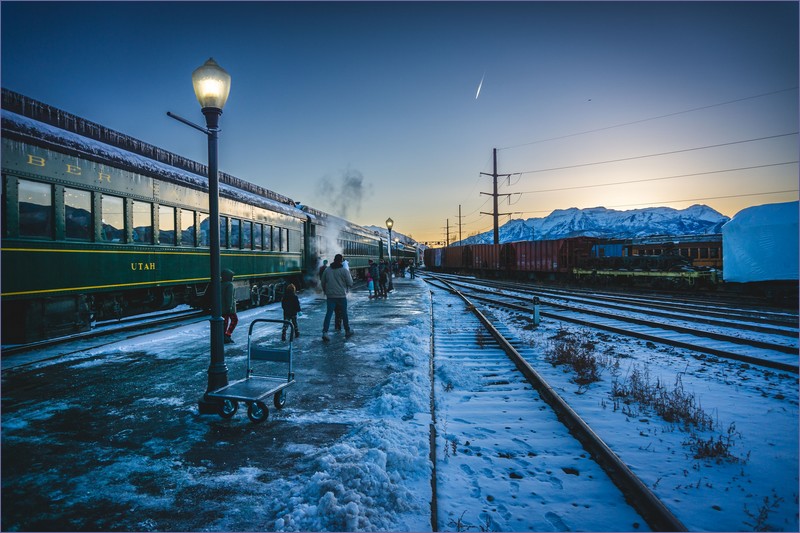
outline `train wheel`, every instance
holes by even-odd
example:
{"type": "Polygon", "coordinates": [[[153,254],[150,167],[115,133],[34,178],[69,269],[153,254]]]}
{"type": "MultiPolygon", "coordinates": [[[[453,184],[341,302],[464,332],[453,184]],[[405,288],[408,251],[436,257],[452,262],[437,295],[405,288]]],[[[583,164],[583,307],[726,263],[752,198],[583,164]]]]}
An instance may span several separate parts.
{"type": "Polygon", "coordinates": [[[222,418],[228,419],[234,416],[234,415],[238,410],[238,401],[234,400],[226,399],[220,403],[220,409],[219,413],[222,418]]]}
{"type": "Polygon", "coordinates": [[[249,404],[248,409],[248,416],[253,423],[261,423],[267,420],[269,413],[267,406],[263,402],[259,401],[256,401],[249,404]]]}

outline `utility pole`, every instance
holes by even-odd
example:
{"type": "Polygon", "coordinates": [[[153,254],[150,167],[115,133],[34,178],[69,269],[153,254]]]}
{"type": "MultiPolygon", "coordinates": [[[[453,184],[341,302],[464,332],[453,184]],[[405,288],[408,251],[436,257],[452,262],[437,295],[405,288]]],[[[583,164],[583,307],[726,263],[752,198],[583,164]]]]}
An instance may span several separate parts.
{"type": "MultiPolygon", "coordinates": [[[[489,174],[481,172],[482,175],[493,176],[493,193],[487,193],[483,192],[479,193],[493,196],[493,204],[494,208],[492,213],[480,212],[483,214],[493,215],[494,223],[494,244],[499,244],[499,216],[511,214],[512,213],[498,213],[498,187],[498,183],[497,178],[500,176],[510,177],[510,174],[505,174],[499,175],[497,172],[497,150],[496,147],[493,151],[493,173],[489,174]]],[[[510,196],[510,194],[503,194],[503,196],[510,196]]]]}
{"type": "Polygon", "coordinates": [[[462,221],[461,208],[461,204],[459,204],[459,213],[458,217],[459,221],[458,225],[459,229],[459,242],[463,241],[462,240],[462,221]]]}
{"type": "Polygon", "coordinates": [[[449,227],[449,219],[450,218],[446,219],[446,246],[448,247],[450,246],[449,227]]]}

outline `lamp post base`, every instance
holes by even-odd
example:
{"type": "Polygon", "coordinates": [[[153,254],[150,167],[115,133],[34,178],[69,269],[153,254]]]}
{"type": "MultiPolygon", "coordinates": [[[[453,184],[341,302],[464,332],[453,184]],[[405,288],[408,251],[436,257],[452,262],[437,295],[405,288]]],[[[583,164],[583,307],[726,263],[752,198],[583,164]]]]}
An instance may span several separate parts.
{"type": "Polygon", "coordinates": [[[211,399],[207,398],[205,395],[198,401],[199,414],[203,415],[214,414],[219,414],[220,410],[220,404],[219,400],[211,399]]]}

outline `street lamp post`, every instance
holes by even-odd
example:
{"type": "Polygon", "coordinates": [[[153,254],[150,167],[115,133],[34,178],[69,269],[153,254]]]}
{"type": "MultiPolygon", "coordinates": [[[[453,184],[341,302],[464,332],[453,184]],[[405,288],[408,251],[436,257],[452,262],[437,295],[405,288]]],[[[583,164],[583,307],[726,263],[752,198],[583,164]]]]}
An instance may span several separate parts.
{"type": "Polygon", "coordinates": [[[199,403],[200,414],[213,414],[218,412],[218,402],[208,398],[207,394],[228,385],[228,370],[225,362],[221,294],[221,279],[219,207],[218,145],[219,119],[229,94],[231,80],[230,75],[213,60],[210,59],[192,73],[192,81],[195,93],[206,121],[206,127],[199,126],[168,112],[168,115],[206,134],[208,138],[208,169],[209,191],[210,280],[211,302],[210,335],[210,365],[208,369],[208,384],[206,392],[199,403]]]}
{"type": "Polygon", "coordinates": [[[392,277],[392,259],[391,248],[392,236],[391,238],[393,224],[394,224],[393,220],[387,217],[386,224],[388,231],[388,241],[387,245],[389,258],[388,271],[389,284],[388,289],[390,292],[393,288],[392,277]]]}

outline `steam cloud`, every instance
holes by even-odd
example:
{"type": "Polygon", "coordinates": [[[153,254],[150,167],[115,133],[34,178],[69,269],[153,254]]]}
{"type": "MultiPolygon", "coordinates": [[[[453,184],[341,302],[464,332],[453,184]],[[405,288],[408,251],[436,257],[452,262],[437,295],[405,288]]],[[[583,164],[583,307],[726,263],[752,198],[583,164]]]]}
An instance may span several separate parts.
{"type": "Polygon", "coordinates": [[[323,176],[317,186],[317,193],[324,203],[331,206],[331,213],[349,220],[352,215],[360,214],[363,201],[372,195],[372,186],[364,182],[364,176],[360,171],[348,168],[337,177],[323,176]]]}
{"type": "MultiPolygon", "coordinates": [[[[363,202],[372,195],[372,186],[365,182],[363,174],[357,170],[349,168],[337,176],[326,175],[321,178],[316,187],[316,193],[322,210],[346,220],[352,220],[353,215],[360,214],[363,202]]],[[[322,253],[317,259],[317,271],[322,264],[322,260],[326,259],[331,263],[336,253],[344,253],[338,240],[344,227],[344,221],[340,221],[334,218],[327,218],[325,225],[317,227],[317,236],[321,239],[322,253]]]]}

